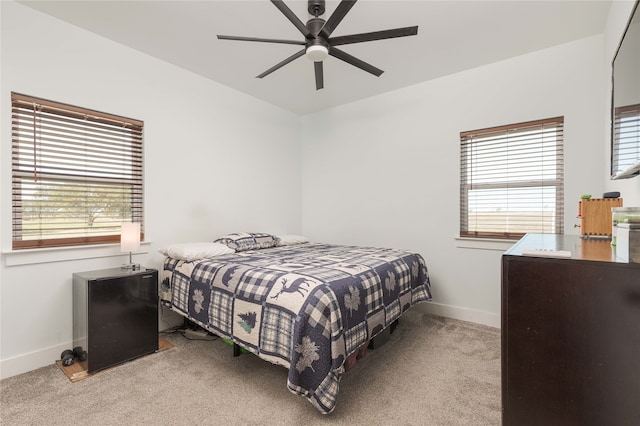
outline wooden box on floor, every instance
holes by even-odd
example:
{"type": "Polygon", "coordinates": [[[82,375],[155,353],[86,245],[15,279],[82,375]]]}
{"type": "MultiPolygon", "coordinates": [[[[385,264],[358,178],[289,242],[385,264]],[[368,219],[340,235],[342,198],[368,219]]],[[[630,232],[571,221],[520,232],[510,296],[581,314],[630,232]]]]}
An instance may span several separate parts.
{"type": "MultiPolygon", "coordinates": [[[[92,376],[87,370],[87,361],[76,361],[72,364],[68,366],[63,365],[61,360],[57,360],[56,364],[67,376],[70,380],[70,381],[74,383],[92,376]]],[[[174,346],[172,343],[162,338],[159,338],[158,347],[158,352],[173,348],[174,346]]],[[[108,370],[110,368],[106,368],[97,372],[98,373],[108,370]]]]}

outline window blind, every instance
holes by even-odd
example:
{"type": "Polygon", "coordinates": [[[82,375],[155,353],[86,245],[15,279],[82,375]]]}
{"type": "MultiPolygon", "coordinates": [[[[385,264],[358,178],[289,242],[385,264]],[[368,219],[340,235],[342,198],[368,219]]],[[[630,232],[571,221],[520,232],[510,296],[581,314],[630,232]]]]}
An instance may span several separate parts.
{"type": "Polygon", "coordinates": [[[143,122],[110,114],[18,94],[12,92],[12,224],[14,249],[118,242],[120,238],[120,227],[123,222],[139,222],[143,231],[143,122]]]}
{"type": "Polygon", "coordinates": [[[464,237],[517,239],[527,233],[563,233],[563,117],[546,119],[460,133],[461,144],[460,225],[460,235],[464,237]]]}
{"type": "Polygon", "coordinates": [[[613,147],[612,151],[613,163],[612,175],[617,177],[626,176],[631,176],[640,173],[640,104],[615,108],[614,115],[613,138],[613,147]]]}

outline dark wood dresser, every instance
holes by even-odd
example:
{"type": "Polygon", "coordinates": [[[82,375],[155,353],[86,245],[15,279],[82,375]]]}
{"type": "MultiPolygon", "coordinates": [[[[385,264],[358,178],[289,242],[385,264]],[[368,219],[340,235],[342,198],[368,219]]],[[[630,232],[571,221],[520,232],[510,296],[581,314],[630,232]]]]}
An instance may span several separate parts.
{"type": "Polygon", "coordinates": [[[585,239],[575,235],[528,234],[502,256],[502,425],[640,425],[640,263],[619,263],[608,239],[585,239]],[[534,257],[522,255],[522,250],[535,248],[571,251],[571,258],[534,257]]]}

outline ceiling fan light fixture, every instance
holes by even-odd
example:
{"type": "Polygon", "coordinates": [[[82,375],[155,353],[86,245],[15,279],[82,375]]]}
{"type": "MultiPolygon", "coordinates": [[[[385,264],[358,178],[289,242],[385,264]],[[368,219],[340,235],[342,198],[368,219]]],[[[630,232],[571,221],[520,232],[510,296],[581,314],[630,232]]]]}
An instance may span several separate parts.
{"type": "Polygon", "coordinates": [[[305,56],[310,60],[314,62],[320,62],[327,58],[329,50],[326,46],[320,45],[312,45],[308,47],[307,46],[305,56]]]}

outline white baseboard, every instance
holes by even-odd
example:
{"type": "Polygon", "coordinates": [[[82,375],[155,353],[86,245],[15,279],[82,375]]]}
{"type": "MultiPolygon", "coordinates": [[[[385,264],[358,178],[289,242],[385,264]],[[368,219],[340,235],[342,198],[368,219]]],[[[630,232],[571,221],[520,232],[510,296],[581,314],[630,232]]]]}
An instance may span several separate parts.
{"type": "Polygon", "coordinates": [[[53,346],[36,351],[0,361],[0,379],[3,379],[34,370],[43,367],[48,366],[55,363],[55,361],[60,359],[60,354],[66,349],[71,349],[72,343],[71,341],[66,344],[61,344],[53,346]]]}
{"type": "Polygon", "coordinates": [[[426,313],[485,325],[496,328],[501,328],[501,319],[499,314],[483,311],[460,307],[430,302],[427,303],[420,303],[414,306],[413,309],[418,309],[426,313]]]}

